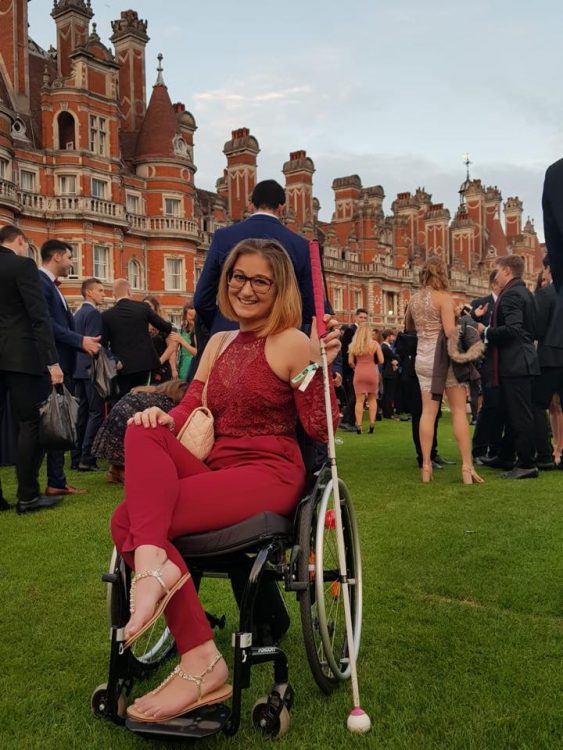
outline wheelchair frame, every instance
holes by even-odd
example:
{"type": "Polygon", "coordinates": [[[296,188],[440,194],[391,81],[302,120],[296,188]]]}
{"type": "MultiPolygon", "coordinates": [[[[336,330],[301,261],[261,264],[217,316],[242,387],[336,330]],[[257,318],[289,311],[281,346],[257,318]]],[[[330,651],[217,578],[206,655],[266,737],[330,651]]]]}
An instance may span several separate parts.
{"type": "MultiPolygon", "coordinates": [[[[240,726],[242,691],[250,686],[252,665],[273,662],[273,684],[269,694],[258,701],[252,711],[252,720],[256,729],[271,737],[281,736],[287,732],[294,693],[290,683],[287,657],[281,647],[253,645],[254,608],[261,580],[283,581],[285,591],[296,593],[299,600],[306,652],[313,677],[323,692],[328,694],[350,675],[345,627],[340,641],[337,637],[337,624],[327,618],[324,596],[328,591],[329,611],[337,618],[341,595],[340,574],[336,560],[330,569],[325,569],[323,544],[332,526],[327,511],[332,496],[330,468],[324,465],[311,491],[298,504],[292,527],[285,518],[286,532],[271,534],[245,545],[239,552],[255,554],[241,602],[239,628],[233,635],[233,695],[230,709],[222,703],[197,709],[175,720],[150,724],[125,720],[126,700],[136,680],[142,679],[161,665],[174,651],[173,639],[165,627],[158,636],[156,646],[144,654],[136,654],[135,649],[123,650],[123,629],[129,617],[130,570],[114,550],[110,571],[101,577],[108,585],[108,604],[111,643],[108,681],[95,689],[91,699],[94,715],[125,725],[132,731],[149,736],[202,737],[221,731],[233,736],[240,726]]],[[[351,604],[353,615],[356,657],[360,646],[362,610],[362,575],[358,531],[353,507],[346,486],[339,481],[345,536],[348,581],[352,588],[351,604]]],[[[193,577],[227,577],[232,563],[232,554],[201,554],[196,559],[182,553],[193,577]]],[[[213,625],[222,627],[225,622],[208,615],[213,625]]]]}

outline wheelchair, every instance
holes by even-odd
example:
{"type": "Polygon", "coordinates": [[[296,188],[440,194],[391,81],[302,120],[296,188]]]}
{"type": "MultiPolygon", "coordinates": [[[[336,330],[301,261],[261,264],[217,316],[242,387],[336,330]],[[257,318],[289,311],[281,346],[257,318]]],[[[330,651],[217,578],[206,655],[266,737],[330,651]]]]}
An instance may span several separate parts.
{"type": "MultiPolygon", "coordinates": [[[[242,577],[239,628],[232,636],[233,657],[231,705],[215,704],[196,709],[176,719],[152,724],[136,722],[126,716],[127,699],[135,682],[151,675],[176,649],[163,617],[129,649],[124,650],[124,627],[129,618],[129,596],[131,572],[115,549],[108,570],[101,578],[107,585],[107,602],[111,644],[107,682],[94,689],[91,704],[94,715],[126,726],[129,730],[150,738],[202,738],[222,731],[233,736],[240,727],[242,691],[250,687],[252,666],[269,662],[273,663],[273,683],[269,694],[257,700],[250,715],[254,727],[266,737],[281,737],[287,732],[294,693],[290,683],[287,657],[276,641],[280,633],[275,634],[269,645],[257,641],[254,613],[262,582],[272,581],[297,595],[305,649],[312,676],[322,692],[328,695],[350,677],[349,652],[344,619],[343,596],[336,540],[333,488],[330,468],[326,463],[309,482],[306,496],[299,502],[293,520],[266,511],[228,528],[184,536],[174,540],[196,583],[204,577],[242,577]]],[[[356,657],[359,651],[362,621],[362,573],[358,526],[347,486],[339,479],[340,498],[356,657]]],[[[212,626],[224,627],[224,619],[207,614],[212,626]]]]}

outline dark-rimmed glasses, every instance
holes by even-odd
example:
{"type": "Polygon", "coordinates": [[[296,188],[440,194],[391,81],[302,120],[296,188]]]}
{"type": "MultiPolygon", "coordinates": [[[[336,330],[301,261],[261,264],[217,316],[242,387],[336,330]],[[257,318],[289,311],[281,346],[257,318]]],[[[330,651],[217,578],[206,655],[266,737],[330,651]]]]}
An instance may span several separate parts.
{"type": "Polygon", "coordinates": [[[228,286],[235,291],[241,290],[248,281],[252,289],[257,295],[265,295],[270,291],[274,283],[274,281],[266,277],[260,276],[249,277],[242,273],[238,272],[233,272],[227,275],[228,286]]]}

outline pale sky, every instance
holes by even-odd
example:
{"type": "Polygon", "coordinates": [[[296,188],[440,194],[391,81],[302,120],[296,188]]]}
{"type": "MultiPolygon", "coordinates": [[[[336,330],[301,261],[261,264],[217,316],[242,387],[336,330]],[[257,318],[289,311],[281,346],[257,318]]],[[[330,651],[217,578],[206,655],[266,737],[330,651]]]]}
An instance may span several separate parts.
{"type": "MultiPolygon", "coordinates": [[[[524,202],[524,220],[530,214],[542,239],[541,192],[545,167],[563,155],[563,88],[560,57],[563,4],[560,0],[359,0],[288,0],[284,2],[215,0],[206,3],[187,0],[91,0],[99,36],[109,45],[110,21],[130,6],[148,21],[147,92],[149,97],[156,79],[157,53],[163,52],[164,76],[172,101],[182,101],[196,118],[195,151],[196,186],[212,190],[224,167],[223,146],[233,129],[246,126],[259,141],[258,179],[275,178],[283,183],[282,167],[290,151],[304,148],[315,163],[314,192],[321,202],[321,219],[330,220],[333,208],[332,179],[358,173],[364,186],[382,184],[386,194],[384,208],[387,214],[396,193],[423,186],[454,215],[464,174],[463,153],[470,152],[472,176],[500,188],[504,199],[517,194],[524,202]]],[[[30,36],[45,49],[56,40],[50,0],[33,0],[29,4],[30,36]]]]}

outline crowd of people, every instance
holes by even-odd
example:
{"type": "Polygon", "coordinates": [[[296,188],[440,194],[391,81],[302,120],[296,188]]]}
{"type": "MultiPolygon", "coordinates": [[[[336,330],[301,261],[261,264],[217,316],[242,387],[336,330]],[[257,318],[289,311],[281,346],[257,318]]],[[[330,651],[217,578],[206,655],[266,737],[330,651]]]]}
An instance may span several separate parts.
{"type": "MultiPolygon", "coordinates": [[[[79,400],[78,440],[71,454],[71,468],[85,472],[98,471],[98,456],[109,461],[108,481],[124,483],[124,499],[112,516],[112,535],[118,549],[133,570],[131,617],[124,631],[129,647],[163,610],[181,655],[178,666],[159,688],[137,700],[127,711],[138,721],[161,721],[230,696],[226,665],[218,651],[185,562],[172,543],[176,536],[230,526],[264,510],[291,516],[305,488],[305,468],[296,432],[298,421],[317,446],[317,460],[323,461],[328,419],[362,435],[365,407],[368,412],[368,433],[373,434],[380,418],[411,421],[414,451],[425,484],[447,462],[438,452],[438,423],[446,398],[461,459],[461,478],[464,484],[482,483],[476,465],[503,469],[505,479],[536,478],[541,471],[562,467],[563,311],[560,289],[561,267],[546,257],[535,295],[523,283],[523,259],[512,254],[498,258],[490,277],[491,294],[466,306],[457,305],[449,290],[445,261],[433,256],[422,265],[419,290],[411,297],[402,331],[372,329],[368,309],[356,309],[354,324],[341,328],[325,300],[326,346],[332,368],[331,415],[326,414],[319,360],[308,243],[280,222],[286,195],[279,183],[268,179],[254,188],[251,217],[215,233],[192,304],[185,307],[179,331],[161,315],[159,300],[153,296],[134,301],[128,281],[120,278],[113,284],[114,305],[104,310],[104,285],[94,277],[82,283],[83,304],[73,316],[59,284],[72,265],[72,248],[61,240],[48,240],[41,248],[41,268],[28,257],[28,242],[22,230],[11,225],[0,228],[0,413],[9,399],[18,429],[16,459],[18,514],[51,508],[64,496],[85,492],[67,483],[64,452],[47,448],[47,487],[41,493],[37,477],[45,452],[39,443],[40,406],[52,389],[64,384],[79,400]],[[197,458],[176,438],[192,413],[205,403],[214,417],[214,443],[206,459],[197,458]],[[92,361],[103,350],[116,363],[115,395],[105,404],[90,378],[92,361]],[[471,437],[467,408],[469,402],[475,427],[471,437]]],[[[268,594],[268,621],[276,621],[276,592],[268,594]]],[[[557,246],[558,217],[553,214],[550,235],[557,246]]],[[[10,508],[0,487],[0,508],[10,508]]]]}

